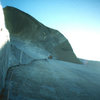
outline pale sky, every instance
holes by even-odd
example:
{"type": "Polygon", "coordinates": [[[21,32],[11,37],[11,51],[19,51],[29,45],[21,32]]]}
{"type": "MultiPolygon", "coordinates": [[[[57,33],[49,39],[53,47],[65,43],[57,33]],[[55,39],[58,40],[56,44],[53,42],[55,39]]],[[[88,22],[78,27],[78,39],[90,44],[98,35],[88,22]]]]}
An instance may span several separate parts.
{"type": "Polygon", "coordinates": [[[69,41],[77,57],[92,60],[96,60],[100,61],[100,45],[99,47],[100,41],[100,0],[1,0],[2,2],[3,7],[7,6],[7,5],[15,7],[22,10],[31,15],[41,22],[45,25],[54,29],[56,29],[60,31],[69,41]]]}

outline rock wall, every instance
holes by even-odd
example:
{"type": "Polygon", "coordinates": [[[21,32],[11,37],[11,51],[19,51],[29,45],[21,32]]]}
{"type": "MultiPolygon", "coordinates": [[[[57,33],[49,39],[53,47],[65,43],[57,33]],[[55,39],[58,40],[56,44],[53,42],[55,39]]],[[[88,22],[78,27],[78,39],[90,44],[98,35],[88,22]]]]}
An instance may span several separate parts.
{"type": "Polygon", "coordinates": [[[10,46],[10,42],[9,33],[5,27],[5,24],[3,10],[1,4],[0,7],[0,93],[5,84],[5,79],[7,71],[9,67],[9,58],[10,46]]]}
{"type": "Polygon", "coordinates": [[[4,95],[4,100],[8,97],[9,100],[100,100],[100,62],[98,63],[99,65],[97,67],[95,63],[95,67],[93,66],[78,64],[70,63],[58,60],[52,60],[48,59],[50,60],[40,60],[34,61],[29,64],[16,66],[9,69],[8,74],[6,80],[5,93],[4,91],[5,97],[4,95]]]}
{"type": "Polygon", "coordinates": [[[27,14],[15,8],[11,7],[7,7],[4,9],[6,24],[6,26],[9,31],[6,30],[4,22],[4,18],[2,8],[0,5],[0,60],[0,93],[2,89],[3,90],[4,90],[0,96],[0,100],[54,100],[100,100],[100,62],[88,62],[88,64],[78,64],[81,63],[74,53],[69,42],[68,41],[61,33],[56,30],[51,29],[45,26],[27,14]],[[9,37],[9,33],[10,31],[10,39],[9,37]],[[69,63],[69,62],[73,62],[74,63],[69,63]],[[57,60],[54,59],[59,59],[57,60]]]}
{"type": "Polygon", "coordinates": [[[17,48],[21,50],[22,52],[26,53],[26,54],[34,59],[46,59],[50,56],[52,56],[53,59],[56,59],[70,62],[77,63],[81,63],[74,53],[72,48],[68,40],[58,31],[47,27],[42,24],[34,18],[22,11],[13,7],[6,7],[5,9],[4,7],[4,12],[5,16],[6,26],[10,33],[11,43],[13,45],[17,48]]]}
{"type": "Polygon", "coordinates": [[[81,63],[77,57],[75,55],[67,39],[58,31],[47,27],[42,24],[34,18],[27,14],[17,9],[12,7],[8,7],[4,8],[4,13],[3,15],[3,10],[1,4],[0,7],[0,91],[1,91],[5,84],[5,79],[7,71],[9,67],[24,64],[28,64],[32,61],[38,59],[55,59],[72,62],[77,63],[81,63]],[[5,22],[4,19],[4,14],[5,16],[5,22]],[[10,37],[9,35],[10,32],[10,37]],[[6,23],[6,27],[5,26],[6,23]],[[7,27],[7,29],[5,28],[7,27]],[[8,31],[6,30],[8,29],[8,31]]]}

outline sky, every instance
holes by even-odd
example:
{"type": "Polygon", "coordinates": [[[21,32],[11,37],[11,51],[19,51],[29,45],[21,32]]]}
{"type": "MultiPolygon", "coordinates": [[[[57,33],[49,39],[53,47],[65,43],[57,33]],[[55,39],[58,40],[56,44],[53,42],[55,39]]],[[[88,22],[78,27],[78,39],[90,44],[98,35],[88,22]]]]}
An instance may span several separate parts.
{"type": "Polygon", "coordinates": [[[8,5],[8,6],[12,6],[17,8],[29,14],[45,25],[51,28],[59,30],[69,41],[77,57],[90,60],[95,60],[100,61],[100,22],[100,0],[1,0],[2,6],[4,7],[8,5]]]}

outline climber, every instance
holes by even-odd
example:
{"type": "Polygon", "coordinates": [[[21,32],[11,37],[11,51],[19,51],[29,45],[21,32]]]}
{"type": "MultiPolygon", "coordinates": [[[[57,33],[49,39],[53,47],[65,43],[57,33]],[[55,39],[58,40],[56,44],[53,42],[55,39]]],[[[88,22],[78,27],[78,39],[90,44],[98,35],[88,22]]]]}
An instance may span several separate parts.
{"type": "Polygon", "coordinates": [[[49,59],[53,59],[52,55],[51,55],[47,58],[49,59]]]}

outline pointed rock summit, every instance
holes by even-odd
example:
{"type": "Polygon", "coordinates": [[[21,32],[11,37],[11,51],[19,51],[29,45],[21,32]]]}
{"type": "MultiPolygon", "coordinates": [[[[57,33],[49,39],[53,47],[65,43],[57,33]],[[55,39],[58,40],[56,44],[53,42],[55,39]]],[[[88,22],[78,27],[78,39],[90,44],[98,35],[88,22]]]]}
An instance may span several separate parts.
{"type": "Polygon", "coordinates": [[[49,59],[54,59],[71,62],[81,64],[81,63],[74,53],[70,44],[68,41],[59,31],[49,28],[46,26],[42,24],[34,18],[26,13],[20,10],[13,7],[10,7],[8,6],[4,8],[4,12],[5,18],[6,26],[10,33],[10,37],[13,51],[12,49],[12,51],[16,58],[16,63],[20,63],[22,64],[30,62],[31,60],[38,59],[46,59],[51,58],[49,59]],[[17,54],[17,56],[15,52],[19,52],[17,54]]]}
{"type": "MultiPolygon", "coordinates": [[[[9,33],[6,29],[4,24],[3,23],[0,27],[0,80],[0,100],[100,100],[100,62],[87,61],[89,62],[82,65],[80,61],[75,55],[70,44],[66,38],[58,31],[47,27],[42,24],[34,18],[24,12],[12,7],[5,7],[4,10],[5,19],[6,26],[9,31],[9,33]]],[[[0,17],[3,16],[3,12],[1,8],[0,17]]],[[[82,59],[81,60],[82,62],[86,61],[82,59]]],[[[1,22],[5,20],[0,19],[1,22]]]]}

